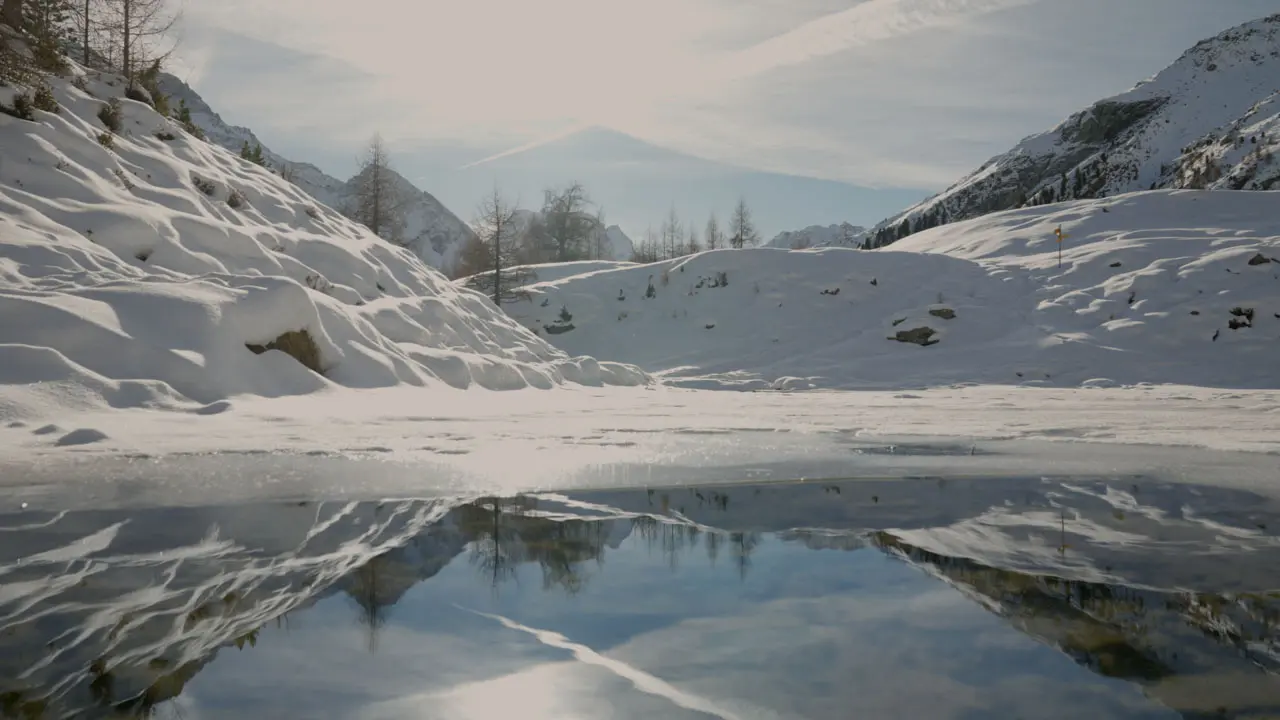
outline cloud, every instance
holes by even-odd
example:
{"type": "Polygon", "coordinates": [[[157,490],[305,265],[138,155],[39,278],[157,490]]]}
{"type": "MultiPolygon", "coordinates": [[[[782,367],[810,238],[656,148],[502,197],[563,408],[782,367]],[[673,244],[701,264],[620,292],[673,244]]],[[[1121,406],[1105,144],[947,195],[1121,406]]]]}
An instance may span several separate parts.
{"type": "Polygon", "coordinates": [[[888,40],[922,30],[950,25],[976,16],[1032,3],[1037,0],[868,0],[849,9],[823,16],[732,55],[723,61],[724,72],[729,76],[747,77],[777,68],[800,64],[874,42],[888,40]]]}

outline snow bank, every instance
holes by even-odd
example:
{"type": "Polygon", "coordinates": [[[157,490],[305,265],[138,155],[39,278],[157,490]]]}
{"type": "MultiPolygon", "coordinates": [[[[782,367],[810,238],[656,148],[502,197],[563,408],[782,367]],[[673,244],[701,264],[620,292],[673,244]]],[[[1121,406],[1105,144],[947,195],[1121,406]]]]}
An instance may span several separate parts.
{"type": "MultiPolygon", "coordinates": [[[[567,356],[515,323],[482,297],[454,286],[410,252],[386,244],[272,173],[193,137],[143,103],[121,99],[123,127],[106,148],[98,139],[105,129],[98,115],[106,100],[123,95],[118,78],[90,74],[82,90],[68,81],[52,80],[60,113],[37,112],[33,122],[0,114],[0,416],[36,416],[52,406],[86,408],[207,404],[239,394],[274,396],[313,392],[334,385],[364,388],[399,385],[504,388],[647,383],[647,376],[633,368],[567,356]],[[320,375],[270,345],[284,334],[305,332],[318,358],[320,375]]],[[[10,102],[13,90],[0,88],[0,102],[10,102]]]]}
{"type": "Polygon", "coordinates": [[[1270,388],[1280,386],[1280,367],[1273,361],[1280,323],[1280,193],[1161,191],[1013,211],[927,231],[894,245],[892,251],[863,252],[837,248],[803,251],[769,249],[712,251],[676,261],[598,271],[529,286],[530,299],[506,307],[515,318],[568,352],[626,361],[688,386],[791,389],[935,386],[960,382],[1073,386],[1151,383],[1270,388]],[[1068,233],[1061,271],[1057,267],[1056,226],[1068,233]]]}

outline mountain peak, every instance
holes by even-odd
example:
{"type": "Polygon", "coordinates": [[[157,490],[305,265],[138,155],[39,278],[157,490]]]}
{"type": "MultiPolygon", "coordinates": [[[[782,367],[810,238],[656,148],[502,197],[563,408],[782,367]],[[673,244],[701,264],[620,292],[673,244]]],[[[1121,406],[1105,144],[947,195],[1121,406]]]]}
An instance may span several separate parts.
{"type": "Polygon", "coordinates": [[[878,247],[921,230],[998,211],[1073,199],[1088,199],[1147,189],[1209,189],[1268,190],[1280,183],[1280,166],[1270,158],[1280,142],[1280,22],[1279,14],[1244,23],[1196,44],[1165,69],[1126,92],[1103,100],[1069,117],[1052,130],[1026,138],[1008,152],[995,157],[946,190],[877,225],[872,240],[878,247]]]}

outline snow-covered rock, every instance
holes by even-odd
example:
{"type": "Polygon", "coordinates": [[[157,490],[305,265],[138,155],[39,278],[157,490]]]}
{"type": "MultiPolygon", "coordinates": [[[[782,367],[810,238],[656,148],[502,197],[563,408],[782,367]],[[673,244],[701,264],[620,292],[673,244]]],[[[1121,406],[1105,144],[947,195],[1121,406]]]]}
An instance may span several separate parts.
{"type": "Polygon", "coordinates": [[[881,252],[862,252],[839,248],[797,251],[769,249],[711,251],[678,260],[586,272],[524,287],[529,299],[504,306],[515,318],[566,351],[635,363],[680,384],[702,387],[799,389],[932,386],[966,382],[1069,386],[1152,382],[1234,387],[1280,387],[1280,366],[1274,362],[1280,324],[1280,192],[1154,191],[1005,212],[924,232],[881,252]],[[1059,269],[1055,228],[1067,234],[1059,269]]]}
{"type": "MultiPolygon", "coordinates": [[[[207,406],[213,413],[222,399],[241,394],[272,396],[313,392],[336,384],[351,387],[423,386],[504,388],[551,387],[564,383],[639,384],[647,378],[634,368],[565,355],[518,325],[481,296],[455,287],[411,252],[386,243],[271,172],[190,135],[143,103],[121,99],[122,129],[117,135],[106,134],[98,111],[124,91],[118,77],[90,73],[84,91],[63,79],[51,78],[60,113],[37,112],[33,122],[0,114],[0,417],[27,416],[48,407],[207,406]],[[287,334],[306,332],[319,374],[272,347],[287,334]]],[[[0,102],[10,103],[14,89],[2,88],[0,102]]]]}
{"type": "MultiPolygon", "coordinates": [[[[356,178],[342,181],[327,174],[314,165],[292,161],[279,155],[263,145],[249,128],[228,124],[190,87],[174,76],[165,74],[160,78],[160,89],[171,97],[174,107],[183,100],[191,111],[192,122],[204,132],[209,141],[237,154],[246,142],[251,146],[262,145],[264,158],[276,172],[286,171],[291,181],[317,200],[341,212],[352,205],[356,196],[356,178]]],[[[452,268],[462,247],[474,234],[470,226],[429,193],[418,188],[402,176],[390,170],[405,217],[404,230],[400,241],[431,266],[446,271],[452,268]]]]}
{"type": "Polygon", "coordinates": [[[860,226],[855,226],[846,222],[827,226],[814,225],[795,231],[784,231],[766,243],[765,247],[788,249],[803,249],[821,247],[859,247],[865,239],[867,228],[860,226]]]}
{"type": "Polygon", "coordinates": [[[1235,27],[1196,45],[1165,70],[1124,93],[1101,101],[1069,118],[1050,131],[1026,138],[1009,152],[993,158],[947,190],[884,221],[872,233],[873,242],[879,247],[921,230],[998,211],[1071,199],[1094,198],[1150,189],[1280,189],[1280,162],[1274,159],[1280,140],[1280,14],[1235,27]]]}

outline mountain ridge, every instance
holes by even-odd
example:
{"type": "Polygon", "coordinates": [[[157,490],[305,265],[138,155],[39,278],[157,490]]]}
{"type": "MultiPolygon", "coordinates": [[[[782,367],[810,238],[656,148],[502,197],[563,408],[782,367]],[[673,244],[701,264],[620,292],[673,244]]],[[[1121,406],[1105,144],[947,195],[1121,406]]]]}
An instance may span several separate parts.
{"type": "Polygon", "coordinates": [[[1166,68],[1127,91],[1095,102],[1047,131],[1027,136],[1010,150],[992,158],[947,189],[884,220],[869,231],[870,246],[881,247],[923,230],[1000,211],[1076,199],[1091,199],[1144,190],[1169,189],[1211,189],[1268,190],[1280,184],[1280,166],[1271,159],[1280,136],[1280,13],[1232,27],[1191,47],[1166,68]]]}
{"type": "MultiPolygon", "coordinates": [[[[328,174],[314,164],[291,160],[269,149],[250,128],[227,123],[193,88],[172,74],[162,74],[159,81],[160,90],[172,98],[185,102],[190,111],[193,123],[203,131],[210,142],[233,152],[239,152],[244,143],[261,146],[264,160],[279,174],[287,171],[288,179],[317,200],[341,212],[353,202],[356,192],[355,181],[359,174],[345,181],[328,174]]],[[[392,169],[392,179],[404,201],[406,219],[402,243],[430,266],[447,271],[453,266],[461,249],[474,234],[469,225],[428,192],[421,189],[392,169]]]]}

